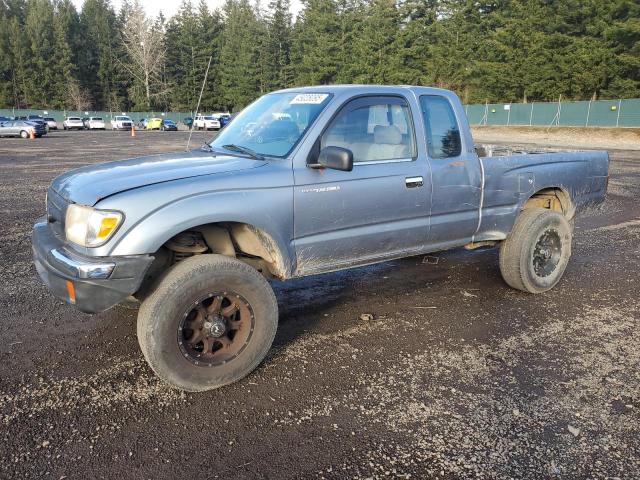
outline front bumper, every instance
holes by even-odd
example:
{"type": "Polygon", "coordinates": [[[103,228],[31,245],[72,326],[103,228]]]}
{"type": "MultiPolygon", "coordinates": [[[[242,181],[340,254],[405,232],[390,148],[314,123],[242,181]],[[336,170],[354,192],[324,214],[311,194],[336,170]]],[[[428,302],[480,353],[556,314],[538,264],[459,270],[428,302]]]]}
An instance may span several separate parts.
{"type": "Polygon", "coordinates": [[[153,259],[152,255],[142,255],[111,257],[92,257],[81,255],[65,247],[64,242],[54,234],[46,217],[41,217],[34,226],[32,236],[32,246],[34,261],[38,274],[54,296],[76,306],[79,310],[89,313],[101,312],[121,302],[138,290],[153,259]]]}

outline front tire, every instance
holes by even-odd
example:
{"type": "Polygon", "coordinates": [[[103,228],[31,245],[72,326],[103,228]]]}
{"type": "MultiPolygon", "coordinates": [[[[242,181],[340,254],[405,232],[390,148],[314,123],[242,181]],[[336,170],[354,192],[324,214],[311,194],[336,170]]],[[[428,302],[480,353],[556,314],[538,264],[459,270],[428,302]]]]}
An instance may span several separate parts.
{"type": "Polygon", "coordinates": [[[163,381],[178,389],[195,392],[213,389],[238,381],[253,371],[266,355],[273,341],[277,329],[278,313],[277,301],[271,287],[261,274],[248,265],[233,258],[212,254],[189,257],[172,267],[142,304],[138,315],[137,332],[141,350],[152,369],[163,381]]]}
{"type": "Polygon", "coordinates": [[[561,213],[541,208],[524,209],[519,215],[511,232],[500,248],[500,271],[505,282],[513,288],[530,293],[541,293],[551,289],[560,281],[571,255],[572,229],[566,218],[561,213]]]}
{"type": "Polygon", "coordinates": [[[27,131],[23,130],[20,133],[20,137],[24,139],[28,138],[29,137],[29,133],[27,131]]]}

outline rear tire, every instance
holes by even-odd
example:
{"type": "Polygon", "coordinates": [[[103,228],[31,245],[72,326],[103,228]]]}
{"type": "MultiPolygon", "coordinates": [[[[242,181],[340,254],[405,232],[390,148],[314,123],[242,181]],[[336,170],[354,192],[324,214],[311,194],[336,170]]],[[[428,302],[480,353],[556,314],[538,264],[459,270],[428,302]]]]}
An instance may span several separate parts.
{"type": "Polygon", "coordinates": [[[266,355],[273,341],[277,329],[278,315],[277,301],[271,287],[261,274],[248,265],[233,258],[211,253],[187,258],[171,268],[141,305],[138,316],[137,331],[140,347],[151,368],[165,382],[178,389],[195,392],[209,390],[238,381],[253,371],[266,355]]]}
{"type": "Polygon", "coordinates": [[[503,278],[507,284],[513,288],[530,293],[541,293],[551,289],[560,281],[571,255],[572,228],[564,216],[557,212],[541,208],[524,209],[517,218],[513,229],[500,248],[500,270],[503,278]]]}
{"type": "Polygon", "coordinates": [[[29,133],[27,131],[23,130],[20,133],[20,137],[24,139],[27,139],[29,137],[29,133]]]}

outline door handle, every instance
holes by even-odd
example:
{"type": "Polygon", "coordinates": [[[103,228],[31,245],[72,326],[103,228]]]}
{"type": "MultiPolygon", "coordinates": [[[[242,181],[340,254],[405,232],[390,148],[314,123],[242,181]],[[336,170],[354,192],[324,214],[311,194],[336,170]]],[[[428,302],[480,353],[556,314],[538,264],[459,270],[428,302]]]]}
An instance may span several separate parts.
{"type": "Polygon", "coordinates": [[[408,188],[412,188],[421,187],[424,185],[423,178],[422,176],[418,176],[414,177],[406,177],[405,182],[406,187],[408,188]]]}

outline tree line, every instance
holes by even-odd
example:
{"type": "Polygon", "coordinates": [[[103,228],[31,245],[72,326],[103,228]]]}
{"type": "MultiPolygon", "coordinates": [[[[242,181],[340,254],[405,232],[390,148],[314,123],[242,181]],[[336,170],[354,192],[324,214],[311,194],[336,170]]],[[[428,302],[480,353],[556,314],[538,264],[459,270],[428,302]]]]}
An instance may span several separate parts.
{"type": "Polygon", "coordinates": [[[117,12],[108,0],[86,0],[79,12],[70,0],[0,0],[0,107],[127,111],[164,110],[194,110],[210,56],[211,66],[202,98],[202,110],[238,110],[264,92],[300,85],[356,83],[432,85],[455,90],[465,102],[509,102],[572,99],[640,97],[640,3],[636,0],[304,0],[301,12],[293,19],[289,0],[271,0],[265,5],[247,0],[227,0],[220,10],[210,10],[204,1],[183,0],[176,16],[148,18],[138,0],[126,1],[117,12]]]}

